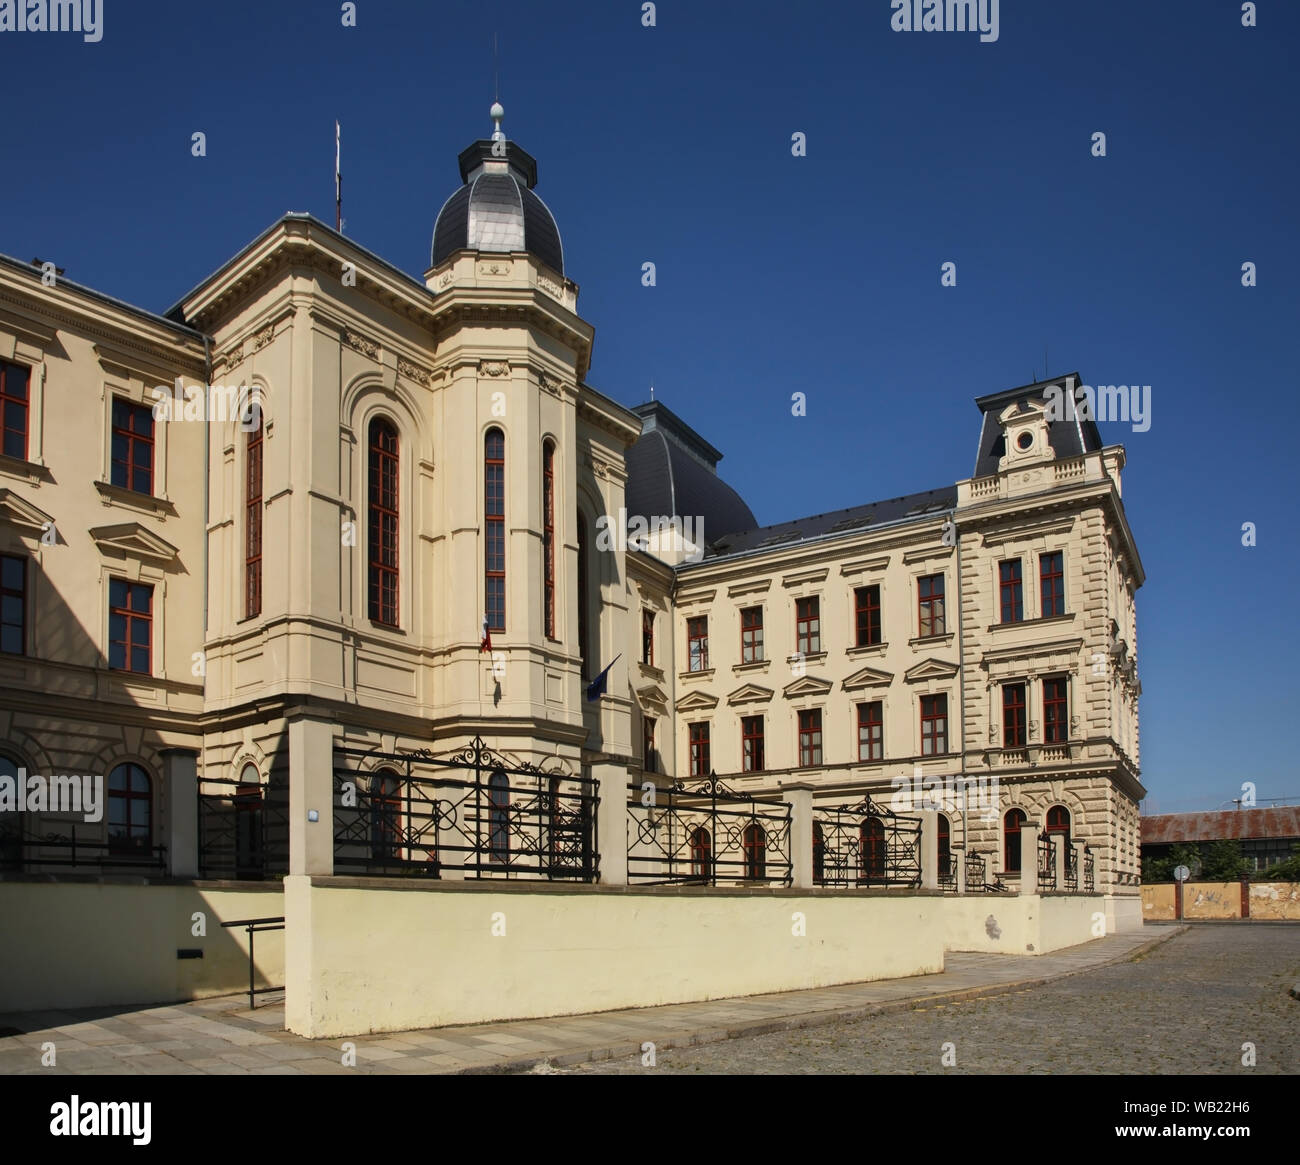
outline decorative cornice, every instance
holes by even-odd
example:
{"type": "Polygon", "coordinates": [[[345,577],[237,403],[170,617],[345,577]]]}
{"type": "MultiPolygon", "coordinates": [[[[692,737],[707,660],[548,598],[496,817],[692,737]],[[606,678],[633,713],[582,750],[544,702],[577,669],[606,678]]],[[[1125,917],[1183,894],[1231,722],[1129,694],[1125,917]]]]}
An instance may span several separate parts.
{"type": "Polygon", "coordinates": [[[433,374],[428,370],[414,364],[399,355],[397,363],[398,373],[421,384],[426,388],[430,386],[433,374]]]}
{"type": "Polygon", "coordinates": [[[482,360],[478,366],[478,375],[493,378],[508,377],[512,371],[509,361],[500,360],[496,361],[482,360]]]}
{"type": "Polygon", "coordinates": [[[148,530],[139,523],[130,522],[121,524],[90,529],[89,533],[101,551],[113,552],[131,557],[169,562],[174,561],[179,555],[179,549],[148,530]]]}
{"type": "Polygon", "coordinates": [[[341,338],[349,347],[373,360],[378,361],[380,357],[380,347],[378,343],[348,329],[344,329],[341,338]]]}

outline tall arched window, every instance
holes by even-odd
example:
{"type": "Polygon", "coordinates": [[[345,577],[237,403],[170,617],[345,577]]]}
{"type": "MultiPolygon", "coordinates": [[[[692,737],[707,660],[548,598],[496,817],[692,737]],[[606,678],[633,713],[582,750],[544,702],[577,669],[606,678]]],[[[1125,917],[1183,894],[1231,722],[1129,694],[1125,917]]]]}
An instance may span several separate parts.
{"type": "Polygon", "coordinates": [[[577,526],[577,565],[578,645],[583,677],[587,679],[589,662],[588,591],[588,557],[586,535],[586,522],[580,509],[576,514],[577,526]]]}
{"type": "Polygon", "coordinates": [[[114,768],[109,775],[108,790],[108,840],[110,853],[150,853],[152,846],[152,787],[150,777],[140,765],[125,763],[114,768]]]}
{"type": "Polygon", "coordinates": [[[485,495],[484,510],[485,532],[485,611],[490,631],[505,632],[505,534],[504,435],[500,429],[492,428],[485,434],[485,495]]]}
{"type": "Polygon", "coordinates": [[[1046,820],[1046,830],[1049,834],[1054,833],[1060,833],[1064,835],[1064,841],[1068,849],[1070,841],[1071,829],[1071,820],[1069,810],[1062,806],[1054,806],[1048,809],[1046,820]]]}
{"type": "Polygon", "coordinates": [[[489,782],[489,852],[492,861],[504,863],[509,862],[510,846],[510,836],[509,815],[510,793],[508,776],[503,772],[497,771],[491,775],[489,782]]]}
{"type": "Polygon", "coordinates": [[[820,822],[813,821],[813,876],[814,884],[822,884],[824,880],[824,832],[820,822]]]}
{"type": "Polygon", "coordinates": [[[263,445],[264,427],[260,408],[257,414],[257,427],[248,432],[246,450],[245,529],[245,618],[251,618],[260,614],[262,606],[262,539],[263,517],[263,445]]]}
{"type": "Polygon", "coordinates": [[[1007,812],[1004,818],[1004,872],[1015,873],[1021,872],[1021,826],[1027,819],[1024,811],[1013,808],[1007,812]]]}
{"type": "MultiPolygon", "coordinates": [[[[22,869],[23,848],[22,841],[23,825],[25,814],[16,812],[0,812],[0,869],[17,870],[22,869]]],[[[0,782],[10,785],[16,798],[20,765],[7,756],[0,753],[0,782]]]]}
{"type": "Polygon", "coordinates": [[[951,866],[951,828],[949,820],[944,814],[938,813],[937,818],[938,863],[940,879],[946,880],[952,877],[951,866]]]}
{"type": "Polygon", "coordinates": [[[544,632],[547,638],[556,639],[555,600],[555,544],[554,511],[554,444],[548,440],[543,447],[542,513],[543,533],[543,600],[544,632]]]}
{"type": "Polygon", "coordinates": [[[385,419],[375,418],[369,426],[369,618],[381,624],[397,627],[399,618],[398,595],[399,450],[398,435],[393,425],[385,419]]]}
{"type": "Polygon", "coordinates": [[[709,830],[702,826],[698,826],[692,831],[689,842],[691,863],[691,877],[710,878],[712,872],[711,849],[711,836],[709,830]]]}
{"type": "Polygon", "coordinates": [[[761,879],[766,877],[766,836],[762,826],[754,821],[743,829],[742,844],[744,853],[745,875],[746,879],[761,879]]]}
{"type": "Polygon", "coordinates": [[[243,767],[235,791],[234,801],[235,815],[235,878],[259,878],[263,871],[262,848],[263,796],[260,774],[255,765],[249,763],[243,767]]]}
{"type": "Polygon", "coordinates": [[[372,858],[380,860],[400,857],[402,830],[402,791],[400,778],[390,770],[381,770],[372,777],[370,791],[372,858]]]}
{"type": "Polygon", "coordinates": [[[886,836],[883,822],[877,817],[871,816],[860,827],[860,838],[862,877],[868,881],[882,881],[886,878],[887,854],[886,836]]]}

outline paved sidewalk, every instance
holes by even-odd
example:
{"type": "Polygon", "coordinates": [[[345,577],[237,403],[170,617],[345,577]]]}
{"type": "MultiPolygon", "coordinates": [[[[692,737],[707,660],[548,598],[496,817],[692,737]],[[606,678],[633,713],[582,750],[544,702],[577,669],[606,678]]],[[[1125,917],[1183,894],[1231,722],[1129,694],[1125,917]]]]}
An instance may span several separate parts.
{"type": "Polygon", "coordinates": [[[1135,957],[1187,929],[1176,924],[1148,924],[1142,933],[1116,935],[1042,957],[950,953],[940,974],[766,995],[574,1016],[357,1036],[348,1039],[308,1040],[284,1031],[283,994],[271,994],[252,1012],[245,997],[231,996],[165,1006],[0,1014],[0,1031],[17,1029],[21,1033],[0,1038],[0,1075],[49,1073],[69,1075],[435,1073],[529,1071],[634,1055],[649,1041],[659,1051],[773,1032],[799,1029],[932,1003],[1021,990],[1135,957]],[[43,1045],[54,1043],[56,1065],[42,1066],[43,1045]],[[345,1065],[345,1044],[355,1045],[355,1065],[345,1065]]]}

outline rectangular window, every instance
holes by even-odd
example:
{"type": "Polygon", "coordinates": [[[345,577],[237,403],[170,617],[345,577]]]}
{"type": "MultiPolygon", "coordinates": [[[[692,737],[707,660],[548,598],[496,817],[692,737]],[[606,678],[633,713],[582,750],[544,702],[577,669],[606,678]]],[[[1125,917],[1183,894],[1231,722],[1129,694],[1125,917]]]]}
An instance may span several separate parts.
{"type": "Polygon", "coordinates": [[[921,638],[945,634],[944,591],[944,574],[918,577],[918,597],[919,613],[918,634],[921,638]]]}
{"type": "Polygon", "coordinates": [[[647,716],[643,718],[643,770],[652,773],[657,772],[657,760],[655,746],[655,737],[656,719],[647,716]]]}
{"type": "Polygon", "coordinates": [[[12,654],[25,654],[26,592],[26,558],[18,556],[2,555],[0,559],[0,651],[12,654]]]}
{"type": "Polygon", "coordinates": [[[148,675],[152,673],[151,658],[152,636],[152,585],[132,583],[122,579],[110,579],[109,668],[148,675]]]}
{"type": "Polygon", "coordinates": [[[947,753],[947,729],[948,711],[946,694],[921,697],[921,732],[923,756],[941,755],[947,753]]]}
{"type": "Polygon", "coordinates": [[[711,768],[710,759],[710,726],[707,721],[689,724],[690,762],[690,772],[692,776],[708,776],[711,768]]]}
{"type": "Polygon", "coordinates": [[[1026,686],[1022,684],[1003,684],[1003,744],[1005,748],[1023,748],[1026,743],[1026,707],[1025,700],[1026,686]]]}
{"type": "Polygon", "coordinates": [[[485,436],[485,611],[490,631],[505,632],[505,537],[504,436],[500,430],[493,428],[485,436]]]}
{"type": "Polygon", "coordinates": [[[1001,562],[999,566],[999,581],[1001,620],[1003,624],[1019,622],[1023,620],[1023,590],[1020,558],[1001,562]]]}
{"type": "Polygon", "coordinates": [[[259,423],[258,427],[249,434],[246,449],[246,533],[245,556],[245,618],[251,618],[260,614],[262,589],[263,468],[263,426],[259,423]]]}
{"type": "Polygon", "coordinates": [[[548,441],[543,446],[543,598],[544,634],[551,639],[556,639],[555,600],[555,539],[554,516],[554,446],[548,441]]]}
{"type": "Polygon", "coordinates": [[[1044,716],[1044,742],[1050,744],[1067,742],[1069,729],[1067,677],[1062,676],[1043,679],[1044,716]]]}
{"type": "Polygon", "coordinates": [[[799,753],[801,767],[814,767],[822,764],[822,713],[820,709],[803,710],[798,713],[799,753]]]}
{"type": "Polygon", "coordinates": [[[881,610],[879,585],[855,588],[855,608],[856,646],[860,647],[878,645],[881,641],[881,610]]]}
{"type": "Polygon", "coordinates": [[[642,662],[650,666],[654,666],[654,612],[643,609],[642,616],[642,662]]]}
{"type": "Polygon", "coordinates": [[[26,460],[28,455],[28,429],[30,368],[0,360],[0,430],[3,434],[0,449],[6,456],[26,460]]]}
{"type": "Polygon", "coordinates": [[[764,721],[761,715],[741,717],[742,733],[742,767],[745,772],[760,772],[765,768],[764,753],[764,721]]]}
{"type": "Polygon", "coordinates": [[[111,484],[149,495],[153,493],[154,425],[151,407],[144,405],[137,405],[116,397],[112,403],[111,460],[111,484]]]}
{"type": "Polygon", "coordinates": [[[1063,554],[1059,552],[1040,555],[1041,617],[1046,618],[1065,614],[1064,595],[1063,554]]]}
{"type": "Polygon", "coordinates": [[[821,651],[819,605],[819,597],[810,597],[796,600],[796,652],[803,655],[817,654],[821,651]]]}
{"type": "Polygon", "coordinates": [[[763,626],[763,610],[761,606],[745,608],[741,610],[742,650],[742,663],[760,662],[764,659],[763,626]]]}
{"type": "Polygon", "coordinates": [[[883,761],[883,703],[879,701],[858,704],[859,761],[883,761]]]}
{"type": "Polygon", "coordinates": [[[709,670],[708,635],[708,616],[699,616],[687,619],[688,655],[688,669],[692,672],[699,672],[709,670]]]}

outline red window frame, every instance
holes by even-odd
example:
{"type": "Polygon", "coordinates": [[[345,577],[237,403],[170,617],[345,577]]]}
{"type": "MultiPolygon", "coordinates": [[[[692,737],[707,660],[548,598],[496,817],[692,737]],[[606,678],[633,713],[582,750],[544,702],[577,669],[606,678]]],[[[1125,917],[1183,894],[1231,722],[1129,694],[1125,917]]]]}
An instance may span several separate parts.
{"type": "Polygon", "coordinates": [[[820,630],[820,609],[819,596],[811,596],[796,600],[796,652],[804,656],[821,653],[820,630]]]}
{"type": "Polygon", "coordinates": [[[941,879],[948,879],[952,876],[951,865],[951,826],[946,814],[938,813],[936,822],[939,875],[941,879]]]}
{"type": "Polygon", "coordinates": [[[706,721],[690,723],[688,727],[689,738],[690,775],[704,777],[710,774],[710,724],[706,721]]]}
{"type": "Polygon", "coordinates": [[[694,877],[710,878],[712,874],[712,857],[711,836],[708,829],[702,826],[697,826],[691,833],[689,843],[690,852],[691,874],[694,877]]]}
{"type": "Polygon", "coordinates": [[[397,859],[401,857],[403,798],[402,780],[396,772],[390,769],[383,769],[373,775],[368,796],[371,818],[371,855],[373,860],[397,859]]]}
{"type": "Polygon", "coordinates": [[[1022,832],[1021,827],[1028,818],[1023,810],[1012,808],[1004,815],[1004,873],[1019,873],[1022,868],[1022,832]]]}
{"type": "Polygon", "coordinates": [[[30,401],[30,367],[0,360],[0,452],[7,456],[26,461],[28,456],[30,401]]]}
{"type": "Polygon", "coordinates": [[[1044,722],[1044,742],[1048,744],[1057,744],[1067,742],[1069,733],[1068,690],[1068,680],[1066,676],[1045,677],[1043,684],[1044,722]]]}
{"type": "Polygon", "coordinates": [[[817,767],[823,764],[822,712],[819,708],[798,711],[799,767],[817,767]]]}
{"type": "Polygon", "coordinates": [[[24,556],[0,555],[0,652],[19,655],[26,655],[26,624],[27,602],[26,588],[27,560],[24,556]]]}
{"type": "Polygon", "coordinates": [[[708,653],[708,616],[695,616],[687,619],[688,670],[693,673],[709,670],[708,653]]]}
{"type": "Polygon", "coordinates": [[[764,746],[764,719],[762,715],[741,717],[742,739],[742,772],[759,772],[765,769],[764,746]]]}
{"type": "Polygon", "coordinates": [[[1063,615],[1065,611],[1064,594],[1063,552],[1052,552],[1039,555],[1040,573],[1041,617],[1045,618],[1063,615]]]}
{"type": "Polygon", "coordinates": [[[128,762],[116,766],[109,775],[107,796],[108,836],[109,853],[113,854],[148,853],[152,848],[152,780],[142,766],[128,762]]]}
{"type": "Polygon", "coordinates": [[[262,601],[263,477],[263,425],[259,409],[258,426],[249,432],[246,449],[245,546],[245,617],[250,618],[261,614],[262,601]]]}
{"type": "Polygon", "coordinates": [[[153,586],[149,584],[133,583],[119,578],[109,578],[109,669],[152,675],[152,608],[153,586]]]}
{"type": "Polygon", "coordinates": [[[858,704],[858,743],[859,761],[883,761],[883,701],[873,701],[858,704]]]}
{"type": "Polygon", "coordinates": [[[486,432],[484,440],[484,466],[485,482],[484,505],[485,538],[484,547],[485,597],[485,611],[490,631],[505,632],[506,567],[505,562],[505,439],[502,430],[494,427],[486,432]]]}
{"type": "Polygon", "coordinates": [[[946,625],[944,608],[945,588],[945,577],[943,573],[918,577],[918,638],[925,638],[945,634],[946,625]]]}
{"type": "Polygon", "coordinates": [[[556,639],[555,600],[555,540],[554,517],[554,444],[548,440],[543,447],[543,593],[544,635],[550,639],[556,639]]]}
{"type": "Polygon", "coordinates": [[[761,662],[764,658],[763,629],[763,609],[760,605],[741,609],[741,651],[742,663],[761,662]]]}
{"type": "Polygon", "coordinates": [[[643,770],[647,772],[657,772],[657,760],[654,740],[656,725],[655,717],[643,716],[643,770]]]}
{"type": "Polygon", "coordinates": [[[1046,833],[1063,833],[1066,846],[1070,845],[1071,829],[1071,816],[1068,809],[1063,806],[1057,805],[1049,808],[1046,815],[1046,833]]]}
{"type": "Polygon", "coordinates": [[[577,547],[577,621],[578,647],[583,676],[587,676],[587,667],[589,662],[588,601],[588,561],[586,523],[582,510],[576,510],[577,547]]]}
{"type": "Polygon", "coordinates": [[[1021,559],[1002,560],[999,564],[999,580],[1001,623],[1005,624],[1023,621],[1023,584],[1021,559]]]}
{"type": "Polygon", "coordinates": [[[864,881],[882,880],[886,877],[887,855],[887,846],[885,828],[879,817],[871,816],[859,828],[861,876],[864,881]]]}
{"type": "Polygon", "coordinates": [[[111,484],[151,496],[153,492],[155,439],[153,414],[150,406],[134,403],[115,396],[111,406],[111,484]]]}
{"type": "Polygon", "coordinates": [[[642,662],[649,666],[654,666],[654,611],[642,608],[642,662]]]}
{"type": "Polygon", "coordinates": [[[861,647],[878,645],[881,641],[881,615],[880,586],[875,584],[868,586],[855,588],[855,614],[856,646],[861,647]]]}
{"type": "Polygon", "coordinates": [[[1003,707],[1003,748],[1024,748],[1027,742],[1026,729],[1026,686],[1023,682],[1002,685],[1003,707]]]}
{"type": "Polygon", "coordinates": [[[923,756],[943,755],[948,752],[948,710],[946,693],[921,697],[921,735],[923,756]]]}
{"type": "Polygon", "coordinates": [[[377,417],[370,422],[368,443],[369,501],[368,545],[368,603],[370,620],[385,626],[396,627],[399,621],[399,492],[400,446],[396,427],[385,418],[377,417]]]}
{"type": "Polygon", "coordinates": [[[742,831],[742,846],[744,854],[745,878],[757,880],[766,878],[766,835],[763,827],[756,822],[752,822],[742,831]]]}

